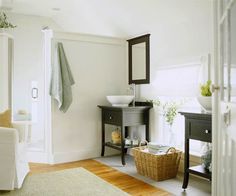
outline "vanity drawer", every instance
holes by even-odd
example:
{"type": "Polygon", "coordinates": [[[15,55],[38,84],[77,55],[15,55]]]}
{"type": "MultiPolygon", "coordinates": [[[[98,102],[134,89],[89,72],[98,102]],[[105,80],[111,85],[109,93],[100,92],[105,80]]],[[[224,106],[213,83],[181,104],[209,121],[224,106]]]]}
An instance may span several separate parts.
{"type": "Polygon", "coordinates": [[[188,137],[191,139],[193,139],[207,142],[211,142],[212,140],[212,136],[211,121],[203,120],[190,120],[189,123],[189,128],[188,137]]]}
{"type": "Polygon", "coordinates": [[[106,110],[104,110],[103,117],[104,115],[103,121],[104,119],[104,122],[109,124],[120,125],[122,121],[122,112],[118,111],[106,110]]]}

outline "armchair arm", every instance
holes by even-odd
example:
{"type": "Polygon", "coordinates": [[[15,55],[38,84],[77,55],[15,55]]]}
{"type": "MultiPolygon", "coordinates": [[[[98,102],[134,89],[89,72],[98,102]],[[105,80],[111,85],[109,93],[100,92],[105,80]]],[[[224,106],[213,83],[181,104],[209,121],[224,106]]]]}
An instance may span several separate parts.
{"type": "Polygon", "coordinates": [[[0,143],[15,143],[19,141],[19,136],[18,131],[14,128],[10,128],[0,127],[0,143]]]}
{"type": "Polygon", "coordinates": [[[16,174],[15,163],[16,165],[16,155],[17,145],[19,141],[18,131],[14,128],[10,128],[0,127],[0,161],[1,165],[0,170],[0,190],[12,190],[14,187],[14,178],[16,174]]]}
{"type": "Polygon", "coordinates": [[[27,153],[26,144],[24,143],[19,143],[19,133],[17,129],[13,128],[8,128],[0,127],[0,166],[1,164],[0,171],[0,190],[12,190],[15,188],[20,188],[22,185],[23,181],[25,177],[29,171],[29,168],[26,153],[27,153]]]}
{"type": "Polygon", "coordinates": [[[30,133],[28,132],[30,131],[29,124],[21,122],[15,122],[17,121],[13,122],[12,123],[13,127],[18,131],[19,137],[19,142],[28,142],[28,141],[29,137],[28,139],[30,133]]]}

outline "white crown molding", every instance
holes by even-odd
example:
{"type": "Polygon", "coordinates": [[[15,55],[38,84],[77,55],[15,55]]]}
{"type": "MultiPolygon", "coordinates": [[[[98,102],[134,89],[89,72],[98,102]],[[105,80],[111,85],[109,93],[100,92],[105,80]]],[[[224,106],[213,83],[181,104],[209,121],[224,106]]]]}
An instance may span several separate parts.
{"type": "Polygon", "coordinates": [[[53,31],[53,40],[56,41],[64,41],[62,40],[69,41],[79,41],[86,42],[97,43],[106,44],[119,45],[126,46],[126,40],[122,38],[118,38],[105,36],[94,35],[86,34],[75,33],[63,32],[53,31]]]}

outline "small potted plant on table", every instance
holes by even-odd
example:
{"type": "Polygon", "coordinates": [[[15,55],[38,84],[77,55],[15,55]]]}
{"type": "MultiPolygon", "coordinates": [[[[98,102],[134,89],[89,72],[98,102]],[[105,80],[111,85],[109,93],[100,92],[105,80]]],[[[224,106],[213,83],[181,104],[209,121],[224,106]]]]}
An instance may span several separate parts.
{"type": "Polygon", "coordinates": [[[212,99],[211,84],[211,80],[208,80],[206,83],[206,84],[201,85],[201,95],[197,97],[198,101],[202,107],[202,108],[208,112],[210,112],[212,109],[212,99]]]}

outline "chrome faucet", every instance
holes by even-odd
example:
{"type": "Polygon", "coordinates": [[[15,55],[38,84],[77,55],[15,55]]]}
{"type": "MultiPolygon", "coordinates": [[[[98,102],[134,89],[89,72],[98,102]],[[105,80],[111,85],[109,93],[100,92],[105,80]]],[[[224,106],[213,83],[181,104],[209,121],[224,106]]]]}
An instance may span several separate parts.
{"type": "Polygon", "coordinates": [[[134,99],[133,100],[133,107],[135,106],[135,102],[136,98],[135,100],[136,95],[135,97],[136,94],[135,83],[132,83],[130,88],[133,92],[134,99]]]}

